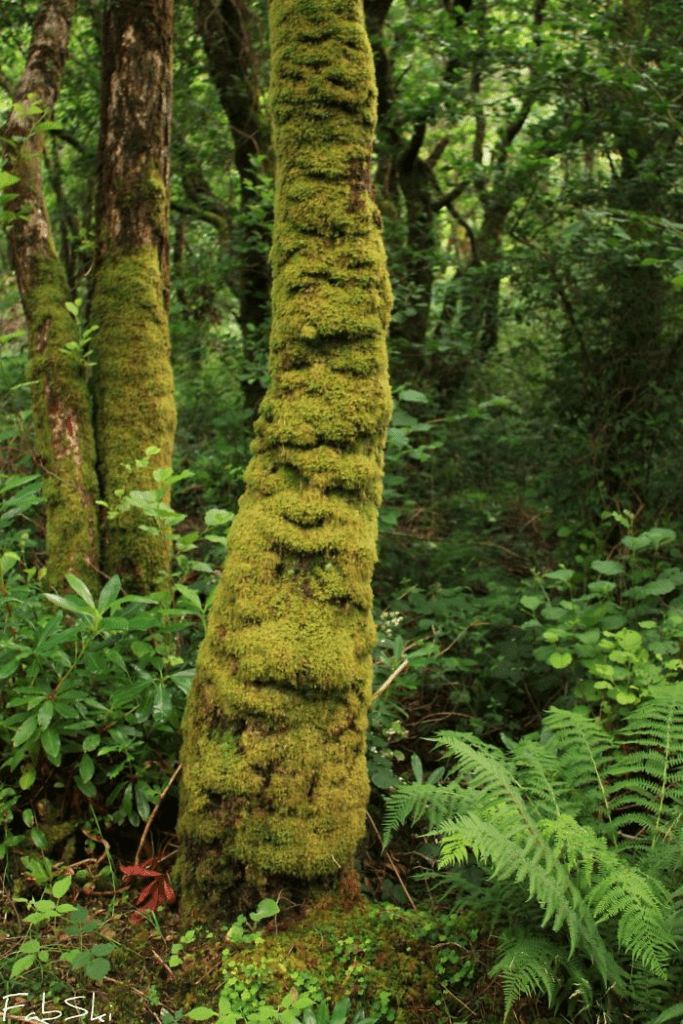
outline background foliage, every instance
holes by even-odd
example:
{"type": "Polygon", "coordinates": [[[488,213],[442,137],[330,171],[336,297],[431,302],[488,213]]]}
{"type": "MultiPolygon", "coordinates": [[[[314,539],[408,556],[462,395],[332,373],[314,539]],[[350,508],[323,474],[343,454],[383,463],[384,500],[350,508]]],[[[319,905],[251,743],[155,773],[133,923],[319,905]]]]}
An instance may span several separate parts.
{"type": "MultiPolygon", "coordinates": [[[[396,299],[390,339],[395,409],[388,442],[376,593],[376,698],[371,708],[368,753],[372,792],[368,844],[357,861],[368,895],[429,916],[421,936],[435,961],[430,1020],[533,1020],[551,1011],[561,1020],[661,1022],[683,1018],[676,944],[680,942],[680,688],[683,603],[679,472],[683,262],[681,14],[672,0],[436,2],[365,3],[375,55],[380,116],[374,169],[396,299]],[[377,839],[388,796],[393,837],[385,852],[377,839]]],[[[149,529],[174,528],[173,590],[140,598],[125,594],[115,576],[95,596],[74,576],[64,594],[45,594],[42,504],[26,382],[23,321],[3,248],[0,380],[0,814],[5,938],[12,943],[2,981],[40,991],[63,929],[77,950],[49,982],[61,999],[80,978],[103,979],[130,938],[117,864],[134,862],[143,829],[176,767],[178,724],[246,460],[254,409],[266,376],[267,308],[246,318],[245,286],[254,248],[267,251],[272,202],[263,4],[253,3],[242,25],[260,128],[246,191],[233,144],[241,129],[212,68],[197,4],[177,6],[172,218],[173,354],[179,416],[172,514],[153,492],[127,496],[145,507],[149,529]],[[17,906],[31,928],[11,939],[17,906]]],[[[93,248],[93,211],[99,108],[99,5],[90,4],[75,19],[57,125],[47,135],[48,202],[74,301],[87,311],[93,248]]],[[[307,988],[319,1021],[348,1019],[364,1010],[379,1021],[419,1019],[419,995],[405,992],[399,1005],[386,978],[373,995],[359,989],[352,971],[343,984],[307,988]]],[[[7,98],[20,73],[35,5],[1,5],[2,87],[7,98]]],[[[163,970],[140,980],[146,1012],[170,1021],[203,1009],[178,988],[173,1008],[163,1003],[163,970]]],[[[170,788],[140,854],[163,859],[173,846],[174,788],[170,788]]],[[[166,965],[179,943],[166,907],[143,925],[166,965]]],[[[255,980],[248,1013],[269,1020],[255,980]]],[[[235,1006],[206,998],[206,1010],[234,1015],[235,1006]]]]}

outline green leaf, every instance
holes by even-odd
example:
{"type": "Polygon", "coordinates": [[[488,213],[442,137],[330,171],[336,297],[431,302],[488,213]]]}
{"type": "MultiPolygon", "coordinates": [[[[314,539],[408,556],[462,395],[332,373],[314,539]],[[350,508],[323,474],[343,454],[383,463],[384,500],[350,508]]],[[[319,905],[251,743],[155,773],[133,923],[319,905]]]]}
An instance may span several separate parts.
{"type": "Polygon", "coordinates": [[[399,401],[411,402],[424,404],[428,403],[428,399],[425,394],[415,389],[406,388],[398,391],[397,394],[399,401]]]}
{"type": "Polygon", "coordinates": [[[49,842],[44,832],[35,826],[30,829],[30,837],[36,847],[41,850],[45,850],[49,846],[49,842]]]}
{"type": "Polygon", "coordinates": [[[38,724],[41,730],[45,730],[50,724],[52,720],[54,712],[54,702],[49,700],[43,703],[38,710],[37,719],[38,724]]]}
{"type": "Polygon", "coordinates": [[[267,898],[260,901],[256,910],[249,915],[252,921],[257,922],[277,915],[280,911],[279,904],[271,898],[267,898]]]}
{"type": "Polygon", "coordinates": [[[554,650],[550,656],[547,663],[552,667],[559,670],[566,668],[573,660],[571,652],[566,651],[554,650]]]}
{"type": "Polygon", "coordinates": [[[92,779],[95,768],[95,763],[88,753],[84,753],[82,756],[79,767],[79,774],[83,782],[87,783],[92,779]]]}
{"type": "Polygon", "coordinates": [[[51,891],[52,896],[57,900],[60,900],[69,890],[73,880],[71,876],[67,875],[56,880],[53,885],[51,891]]]}
{"type": "Polygon", "coordinates": [[[348,997],[344,997],[334,1007],[330,1020],[330,1024],[345,1024],[346,1018],[350,1008],[350,1001],[348,997]]]}
{"type": "Polygon", "coordinates": [[[41,734],[41,743],[44,750],[51,762],[56,765],[59,764],[61,748],[61,738],[54,726],[50,726],[41,734]]]}
{"type": "Polygon", "coordinates": [[[548,629],[543,632],[542,637],[546,642],[546,643],[553,644],[557,643],[565,633],[559,633],[555,630],[551,629],[548,629]]]}
{"type": "Polygon", "coordinates": [[[38,728],[37,719],[36,715],[30,715],[15,732],[12,743],[15,748],[21,746],[34,736],[38,728]]]}
{"type": "Polygon", "coordinates": [[[20,561],[20,556],[12,551],[5,551],[0,559],[0,573],[4,575],[9,572],[12,567],[20,561]]]}
{"type": "Polygon", "coordinates": [[[613,576],[624,572],[624,567],[620,563],[613,560],[595,560],[591,563],[591,567],[594,571],[603,575],[613,576]]]}
{"type": "Polygon", "coordinates": [[[544,578],[549,580],[565,583],[569,583],[575,574],[574,569],[561,568],[544,574],[544,578]]]}
{"type": "Polygon", "coordinates": [[[540,597],[532,595],[524,595],[519,602],[526,610],[534,611],[544,603],[544,599],[540,597]]]}
{"type": "Polygon", "coordinates": [[[100,612],[104,612],[116,599],[121,589],[121,581],[119,575],[114,575],[106,582],[101,591],[98,598],[97,607],[100,612]]]}
{"type": "Polygon", "coordinates": [[[20,957],[13,964],[10,974],[10,980],[29,970],[33,965],[36,958],[34,954],[27,954],[20,957]]]}
{"type": "Polygon", "coordinates": [[[82,603],[78,603],[74,600],[57,594],[45,594],[45,598],[59,607],[73,614],[81,616],[85,614],[90,614],[87,608],[82,603]]]}
{"type": "Polygon", "coordinates": [[[178,583],[176,585],[176,589],[186,600],[191,606],[201,612],[203,611],[201,599],[197,592],[184,584],[178,583]]]}
{"type": "Polygon", "coordinates": [[[100,981],[104,979],[110,968],[110,961],[105,958],[93,958],[85,967],[85,973],[89,979],[96,981],[100,981]]]}
{"type": "Polygon", "coordinates": [[[192,1020],[203,1021],[217,1016],[217,1013],[209,1008],[204,1006],[199,1006],[189,1011],[186,1015],[186,1017],[192,1020]]]}
{"type": "Polygon", "coordinates": [[[0,189],[4,190],[6,188],[11,185],[16,184],[20,179],[14,175],[4,170],[0,170],[0,189]]]}
{"type": "Polygon", "coordinates": [[[204,522],[207,527],[213,527],[224,526],[231,522],[234,517],[234,513],[224,509],[218,508],[211,508],[206,511],[204,517],[204,522]]]}
{"type": "Polygon", "coordinates": [[[32,939],[28,939],[21,944],[19,948],[19,952],[24,953],[31,953],[35,954],[39,953],[41,947],[40,942],[37,938],[32,939]]]}
{"type": "Polygon", "coordinates": [[[91,948],[91,953],[97,957],[106,957],[116,949],[116,943],[112,942],[101,942],[99,943],[95,943],[91,948]]]}
{"type": "Polygon", "coordinates": [[[67,572],[66,576],[66,580],[72,588],[91,609],[95,610],[96,607],[94,599],[89,589],[85,583],[73,574],[67,572]]]}

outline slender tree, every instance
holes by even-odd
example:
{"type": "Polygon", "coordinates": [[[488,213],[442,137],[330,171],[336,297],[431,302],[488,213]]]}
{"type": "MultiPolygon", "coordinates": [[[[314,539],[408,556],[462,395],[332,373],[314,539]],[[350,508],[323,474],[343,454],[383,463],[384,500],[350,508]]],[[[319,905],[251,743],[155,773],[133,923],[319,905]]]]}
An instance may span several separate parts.
{"type": "MultiPolygon", "coordinates": [[[[262,111],[262,99],[256,58],[254,12],[245,0],[195,0],[197,23],[204,45],[209,71],[228,119],[233,140],[235,165],[240,181],[240,214],[231,246],[238,262],[236,289],[239,306],[239,319],[246,361],[251,364],[264,364],[270,311],[269,299],[270,271],[267,258],[269,241],[268,229],[259,215],[262,187],[263,162],[270,152],[270,140],[267,122],[262,111]]],[[[264,390],[260,381],[244,378],[242,386],[246,405],[255,417],[264,390]]]]}
{"type": "Polygon", "coordinates": [[[80,345],[78,325],[65,305],[71,298],[64,269],[57,254],[43,193],[44,125],[51,120],[62,78],[75,0],[44,0],[37,13],[25,69],[16,89],[13,106],[3,132],[6,171],[13,177],[7,207],[15,216],[8,221],[9,249],[26,317],[30,350],[29,379],[34,382],[33,401],[37,457],[43,471],[46,509],[47,584],[52,587],[62,586],[65,572],[74,572],[95,585],[99,554],[96,497],[95,450],[84,354],[80,345]]]}
{"type": "Polygon", "coordinates": [[[229,549],[184,719],[183,776],[179,825],[181,891],[187,916],[225,915],[239,902],[280,887],[309,889],[348,870],[364,828],[368,786],[364,747],[374,639],[371,579],[375,557],[385,433],[391,410],[386,344],[391,299],[378,213],[369,174],[377,102],[372,61],[360,0],[272,0],[270,11],[272,70],[270,98],[276,158],[276,195],[273,249],[273,321],[270,344],[270,384],[260,410],[244,494],[229,539],[229,549]]]}
{"type": "MultiPolygon", "coordinates": [[[[175,426],[175,411],[169,337],[169,207],[172,23],[172,0],[110,0],[104,14],[103,79],[97,211],[98,234],[91,320],[98,330],[95,336],[96,370],[94,375],[98,464],[104,500],[115,509],[122,491],[159,489],[153,470],[170,468],[175,426]],[[130,467],[152,447],[160,451],[133,476],[130,467]]],[[[142,511],[134,508],[108,522],[104,535],[104,570],[121,573],[129,589],[148,591],[170,570],[170,543],[166,531],[144,532],[139,526],[151,524],[142,511]]]]}

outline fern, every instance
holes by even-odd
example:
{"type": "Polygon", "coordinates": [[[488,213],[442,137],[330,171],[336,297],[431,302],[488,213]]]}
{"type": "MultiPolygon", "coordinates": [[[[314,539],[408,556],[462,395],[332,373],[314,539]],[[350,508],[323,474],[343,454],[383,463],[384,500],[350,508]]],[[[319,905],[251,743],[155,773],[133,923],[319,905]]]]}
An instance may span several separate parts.
{"type": "Polygon", "coordinates": [[[683,684],[659,688],[633,712],[624,728],[609,734],[599,722],[580,712],[550,709],[539,734],[515,744],[505,753],[466,734],[443,733],[436,739],[453,765],[443,781],[404,786],[388,800],[385,836],[400,822],[423,820],[441,838],[440,870],[452,872],[473,858],[491,879],[490,897],[508,907],[515,906],[516,924],[528,920],[526,933],[511,940],[492,971],[503,979],[507,1014],[518,997],[542,992],[550,1003],[558,1001],[563,976],[586,1008],[590,1006],[592,987],[598,980],[604,992],[627,996],[647,1021],[666,991],[668,969],[679,931],[683,931],[683,888],[672,893],[683,871],[683,684]],[[511,895],[522,888],[526,904],[511,895]]]}
{"type": "Polygon", "coordinates": [[[611,803],[618,815],[617,820],[621,829],[634,822],[640,825],[652,845],[662,840],[669,842],[683,817],[683,684],[654,687],[651,698],[640,705],[632,712],[627,725],[621,732],[621,739],[628,744],[628,752],[615,767],[617,778],[611,789],[611,803]]]}
{"type": "Polygon", "coordinates": [[[505,1005],[505,1018],[509,1015],[513,1005],[522,996],[535,993],[544,994],[551,1007],[556,1001],[562,978],[560,966],[564,966],[565,957],[561,946],[545,938],[509,937],[501,943],[502,956],[492,967],[490,973],[491,977],[502,976],[505,1005]]]}
{"type": "Polygon", "coordinates": [[[598,721],[581,712],[550,708],[544,719],[544,725],[552,738],[552,744],[557,753],[558,766],[573,795],[573,802],[580,806],[586,802],[592,815],[597,813],[607,822],[611,817],[609,794],[609,783],[606,768],[614,759],[615,742],[598,721]],[[600,797],[596,808],[596,795],[600,797]]]}

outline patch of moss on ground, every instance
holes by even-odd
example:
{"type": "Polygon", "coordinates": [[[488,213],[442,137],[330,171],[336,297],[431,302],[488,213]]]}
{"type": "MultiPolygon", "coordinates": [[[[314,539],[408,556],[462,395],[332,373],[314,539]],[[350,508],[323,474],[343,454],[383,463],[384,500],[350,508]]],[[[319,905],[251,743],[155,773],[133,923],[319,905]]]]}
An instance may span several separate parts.
{"type": "Polygon", "coordinates": [[[443,951],[448,948],[454,970],[456,957],[463,961],[463,976],[472,974],[465,963],[467,946],[442,941],[430,913],[364,903],[342,914],[337,903],[325,898],[295,918],[296,910],[289,913],[282,924],[274,921],[234,943],[228,929],[213,930],[191,929],[174,939],[175,958],[169,956],[171,945],[156,960],[151,950],[161,940],[116,953],[113,965],[117,976],[130,978],[130,984],[110,992],[112,1020],[144,1020],[141,997],[143,987],[162,1005],[177,1014],[201,1005],[217,1009],[220,994],[227,999],[233,1011],[247,1015],[267,1003],[277,1007],[290,992],[308,995],[316,1004],[325,999],[330,1006],[347,995],[353,1004],[384,1024],[438,1024],[452,1019],[447,1008],[450,970],[444,978],[443,951]],[[161,960],[174,965],[164,970],[161,960]]]}

